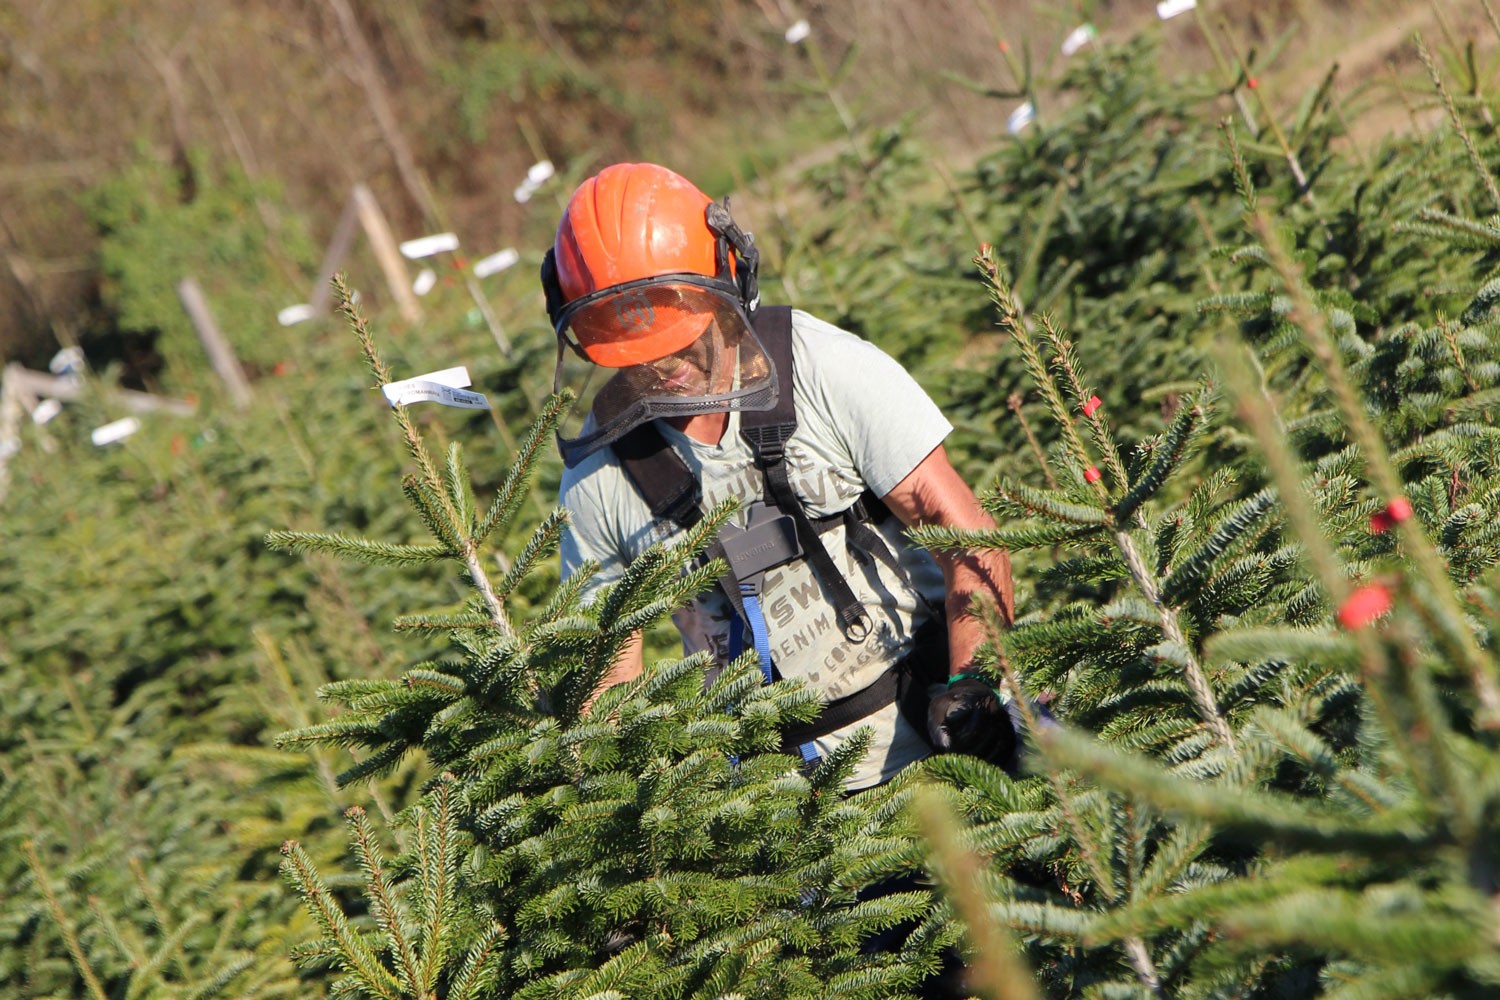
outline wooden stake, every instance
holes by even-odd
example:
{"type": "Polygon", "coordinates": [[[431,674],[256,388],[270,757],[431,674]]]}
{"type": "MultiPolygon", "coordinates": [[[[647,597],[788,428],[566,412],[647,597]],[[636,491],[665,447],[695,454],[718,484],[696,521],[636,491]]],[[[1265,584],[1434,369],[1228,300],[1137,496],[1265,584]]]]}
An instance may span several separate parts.
{"type": "Polygon", "coordinates": [[[229,393],[231,399],[237,408],[243,410],[251,403],[253,395],[249,382],[231,346],[215,323],[202,290],[194,278],[189,276],[180,280],[177,286],[179,299],[193,324],[212,366],[229,393]]]}
{"type": "Polygon", "coordinates": [[[410,285],[410,280],[391,229],[373,194],[366,184],[355,184],[351,197],[361,224],[370,240],[377,259],[404,320],[411,325],[421,319],[421,311],[410,285]]]}
{"type": "MultiPolygon", "coordinates": [[[[0,503],[4,500],[8,487],[8,463],[20,447],[20,426],[28,398],[50,398],[62,401],[77,401],[92,389],[83,379],[60,377],[23,368],[19,363],[12,362],[6,365],[0,375],[0,503]]],[[[105,392],[108,402],[129,411],[140,413],[158,411],[184,416],[193,414],[196,408],[192,403],[132,390],[112,389],[105,392]]]]}
{"type": "Polygon", "coordinates": [[[20,426],[22,411],[21,393],[12,371],[21,368],[16,362],[5,366],[4,375],[0,377],[0,502],[4,499],[9,482],[8,465],[10,460],[20,449],[20,426]]]}
{"type": "Polygon", "coordinates": [[[309,304],[315,314],[322,314],[328,311],[332,297],[331,281],[349,251],[359,220],[359,215],[356,200],[352,194],[345,205],[332,238],[326,249],[315,284],[309,297],[309,304]]]}
{"type": "Polygon", "coordinates": [[[427,223],[438,223],[439,214],[414,156],[401,131],[390,101],[381,80],[377,63],[361,30],[348,0],[326,0],[336,17],[347,44],[354,57],[358,78],[381,133],[394,158],[398,173],[409,194],[423,213],[427,223]]]}
{"type": "MultiPolygon", "coordinates": [[[[78,401],[97,389],[82,379],[56,376],[27,369],[15,362],[5,367],[4,380],[18,399],[28,395],[68,402],[78,401]]],[[[196,412],[196,406],[190,402],[140,391],[114,388],[102,390],[102,395],[109,404],[134,413],[163,412],[179,416],[189,416],[196,412]]]]}

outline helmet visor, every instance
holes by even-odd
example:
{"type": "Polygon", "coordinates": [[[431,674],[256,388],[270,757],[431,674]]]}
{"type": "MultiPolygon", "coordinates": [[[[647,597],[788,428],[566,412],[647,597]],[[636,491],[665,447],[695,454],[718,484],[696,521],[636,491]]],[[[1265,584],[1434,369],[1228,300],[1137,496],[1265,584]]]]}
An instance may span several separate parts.
{"type": "Polygon", "coordinates": [[[777,383],[771,363],[736,298],[701,284],[668,281],[622,289],[609,295],[582,300],[560,318],[556,389],[571,388],[578,401],[558,433],[564,459],[570,466],[643,423],[659,417],[683,417],[716,412],[768,409],[776,400],[777,383]]]}

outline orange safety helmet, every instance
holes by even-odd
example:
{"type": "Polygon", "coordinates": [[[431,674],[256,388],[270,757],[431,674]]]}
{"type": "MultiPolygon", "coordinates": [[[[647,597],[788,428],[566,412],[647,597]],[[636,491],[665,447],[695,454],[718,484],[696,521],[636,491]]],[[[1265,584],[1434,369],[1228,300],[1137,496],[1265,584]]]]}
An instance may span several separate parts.
{"type": "Polygon", "coordinates": [[[660,279],[681,275],[698,288],[726,290],[752,309],[728,243],[742,254],[741,239],[753,252],[753,244],[730,220],[727,212],[681,175],[649,162],[610,165],[578,186],[559,223],[548,265],[543,268],[549,312],[560,336],[569,333],[583,355],[597,365],[614,368],[647,362],[682,350],[703,334],[711,317],[685,299],[674,303],[661,296],[643,294],[660,279]]]}

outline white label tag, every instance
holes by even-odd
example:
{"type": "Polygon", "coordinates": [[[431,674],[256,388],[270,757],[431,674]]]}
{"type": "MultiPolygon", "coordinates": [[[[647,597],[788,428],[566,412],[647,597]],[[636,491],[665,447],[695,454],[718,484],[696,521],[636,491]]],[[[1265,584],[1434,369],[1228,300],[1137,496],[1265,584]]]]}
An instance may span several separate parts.
{"type": "Polygon", "coordinates": [[[400,252],[409,259],[418,259],[458,249],[459,245],[458,237],[454,233],[444,232],[402,242],[399,246],[400,252]]]}
{"type": "Polygon", "coordinates": [[[289,306],[282,309],[278,312],[277,317],[279,324],[285,327],[297,324],[313,317],[315,313],[313,307],[309,304],[304,303],[289,306]]]}
{"type": "Polygon", "coordinates": [[[530,167],[527,172],[526,181],[535,188],[553,176],[556,169],[550,160],[541,160],[530,167]]]}
{"type": "Polygon", "coordinates": [[[49,362],[48,368],[54,375],[65,376],[82,373],[86,360],[82,349],[76,346],[70,346],[59,350],[49,362]]]}
{"type": "Polygon", "coordinates": [[[1061,46],[1061,53],[1065,56],[1072,56],[1096,37],[1097,32],[1093,25],[1086,23],[1074,29],[1064,40],[1061,46]]]}
{"type": "Polygon", "coordinates": [[[409,405],[419,402],[435,402],[443,405],[468,409],[491,409],[490,403],[482,393],[463,391],[471,382],[466,366],[461,366],[429,373],[384,385],[381,389],[391,405],[409,405]]]}
{"type": "Polygon", "coordinates": [[[31,415],[33,422],[37,425],[45,425],[61,413],[63,407],[62,402],[55,398],[47,398],[38,403],[31,415]]]}
{"type": "Polygon", "coordinates": [[[1196,8],[1197,4],[1196,0],[1161,0],[1156,6],[1158,17],[1163,20],[1169,19],[1192,10],[1196,8]]]}
{"type": "Polygon", "coordinates": [[[1029,125],[1035,119],[1035,110],[1033,104],[1028,101],[1012,111],[1007,120],[1007,131],[1013,135],[1017,134],[1029,125]]]}
{"type": "Polygon", "coordinates": [[[92,431],[91,436],[92,443],[96,446],[103,446],[120,441],[137,432],[141,426],[139,420],[134,417],[127,417],[96,428],[92,431]]]}
{"type": "Polygon", "coordinates": [[[475,261],[472,267],[473,274],[480,279],[510,268],[519,262],[519,252],[514,248],[507,248],[475,261]]]}

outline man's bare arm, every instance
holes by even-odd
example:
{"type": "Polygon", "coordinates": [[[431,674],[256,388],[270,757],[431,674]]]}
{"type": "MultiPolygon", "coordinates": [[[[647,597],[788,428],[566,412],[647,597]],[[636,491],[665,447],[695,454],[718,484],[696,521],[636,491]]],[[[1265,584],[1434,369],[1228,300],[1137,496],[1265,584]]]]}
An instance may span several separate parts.
{"type": "MultiPolygon", "coordinates": [[[[944,574],[950,658],[950,676],[962,673],[969,669],[976,649],[986,637],[983,621],[974,613],[973,598],[986,595],[998,606],[1003,622],[1009,627],[1014,617],[1014,596],[1009,553],[1003,550],[933,551],[932,555],[944,574]]],[[[930,524],[963,529],[994,528],[994,521],[949,462],[941,444],[882,499],[894,514],[909,526],[930,524]]]]}
{"type": "Polygon", "coordinates": [[[610,669],[601,680],[598,686],[585,703],[584,712],[587,713],[593,702],[603,691],[613,686],[638,678],[643,673],[643,635],[638,630],[620,651],[610,669]]]}

